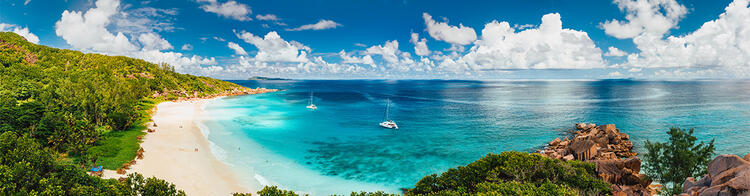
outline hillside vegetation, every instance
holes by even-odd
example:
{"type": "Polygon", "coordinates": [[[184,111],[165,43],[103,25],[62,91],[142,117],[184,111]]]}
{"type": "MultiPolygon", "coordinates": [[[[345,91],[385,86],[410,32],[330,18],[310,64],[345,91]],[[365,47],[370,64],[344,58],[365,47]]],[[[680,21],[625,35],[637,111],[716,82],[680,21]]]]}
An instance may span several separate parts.
{"type": "Polygon", "coordinates": [[[52,48],[27,42],[22,36],[8,32],[0,32],[0,183],[0,196],[12,193],[24,193],[34,195],[135,195],[150,193],[145,195],[179,194],[170,183],[153,178],[145,179],[137,175],[125,181],[104,180],[86,175],[81,166],[102,165],[106,168],[113,169],[134,158],[139,147],[138,138],[142,135],[143,123],[149,121],[151,108],[159,101],[208,96],[227,92],[246,89],[238,85],[215,79],[176,73],[173,67],[165,64],[159,65],[128,57],[87,54],[77,51],[52,48]]]}
{"type": "Polygon", "coordinates": [[[177,73],[168,65],[158,65],[141,60],[119,56],[109,56],[97,54],[87,54],[77,51],[57,49],[28,42],[22,37],[10,32],[0,32],[0,132],[10,131],[26,135],[59,152],[78,153],[85,151],[89,145],[95,143],[101,135],[111,131],[125,130],[133,125],[141,116],[138,112],[142,110],[139,103],[158,93],[160,99],[175,99],[179,97],[203,96],[241,87],[235,84],[206,77],[201,77],[177,73]]]}

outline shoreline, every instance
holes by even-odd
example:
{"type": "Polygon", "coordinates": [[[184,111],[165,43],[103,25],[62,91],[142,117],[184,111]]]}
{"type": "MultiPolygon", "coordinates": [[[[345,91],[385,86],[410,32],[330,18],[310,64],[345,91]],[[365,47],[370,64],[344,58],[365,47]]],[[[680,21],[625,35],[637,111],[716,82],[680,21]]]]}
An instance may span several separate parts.
{"type": "Polygon", "coordinates": [[[141,145],[143,151],[143,159],[136,160],[136,164],[131,166],[131,169],[127,170],[125,175],[118,174],[112,170],[104,170],[103,178],[119,178],[136,172],[148,177],[154,176],[172,183],[179,189],[183,190],[189,195],[230,195],[235,192],[244,193],[257,191],[260,185],[240,181],[240,177],[233,171],[230,165],[218,159],[212,151],[211,143],[198,125],[202,118],[204,105],[211,101],[226,96],[219,96],[210,98],[173,102],[162,102],[155,107],[156,111],[152,117],[155,125],[151,124],[148,128],[156,131],[146,134],[141,145]]]}

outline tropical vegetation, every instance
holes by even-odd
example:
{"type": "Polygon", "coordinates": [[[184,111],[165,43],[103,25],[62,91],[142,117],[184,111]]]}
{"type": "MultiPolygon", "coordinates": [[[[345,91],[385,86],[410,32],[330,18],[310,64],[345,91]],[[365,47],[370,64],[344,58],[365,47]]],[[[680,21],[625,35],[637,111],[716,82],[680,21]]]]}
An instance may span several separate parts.
{"type": "Polygon", "coordinates": [[[38,143],[35,139],[12,132],[5,132],[0,135],[0,195],[184,195],[184,192],[177,190],[174,185],[162,180],[151,177],[145,179],[141,174],[130,174],[127,178],[120,181],[113,179],[105,179],[87,174],[73,163],[56,153],[38,143]]]}
{"type": "Polygon", "coordinates": [[[657,142],[646,141],[645,146],[647,153],[643,155],[645,162],[644,166],[646,174],[656,181],[661,183],[664,187],[661,191],[667,195],[677,195],[682,193],[682,183],[689,177],[699,177],[707,174],[707,167],[713,158],[715,149],[714,139],[707,143],[701,142],[697,144],[697,139],[694,135],[694,129],[687,130],[678,128],[671,128],[667,133],[669,136],[669,140],[663,143],[657,142]]]}
{"type": "Polygon", "coordinates": [[[113,180],[104,180],[86,176],[80,166],[102,165],[106,168],[113,169],[134,158],[139,147],[138,139],[143,129],[143,123],[149,120],[149,111],[156,102],[184,97],[201,97],[240,88],[239,85],[215,79],[176,73],[173,67],[166,64],[154,64],[142,60],[119,56],[109,56],[97,54],[86,54],[78,51],[58,49],[28,42],[21,36],[8,32],[0,32],[0,132],[6,147],[0,157],[0,180],[4,181],[0,187],[1,193],[20,193],[50,195],[87,193],[109,195],[123,195],[119,191],[143,193],[153,190],[151,184],[169,191],[168,183],[155,179],[133,179],[129,185],[113,180]],[[128,191],[121,187],[131,187],[128,191]],[[142,185],[143,189],[134,189],[142,185]]]}

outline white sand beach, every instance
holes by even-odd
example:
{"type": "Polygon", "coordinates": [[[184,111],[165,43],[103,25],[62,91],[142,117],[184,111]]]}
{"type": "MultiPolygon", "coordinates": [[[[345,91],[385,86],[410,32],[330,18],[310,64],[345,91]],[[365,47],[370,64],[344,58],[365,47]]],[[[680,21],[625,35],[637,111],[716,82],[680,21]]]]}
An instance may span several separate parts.
{"type": "MultiPolygon", "coordinates": [[[[138,161],[127,173],[139,172],[146,177],[155,176],[175,184],[177,188],[183,190],[189,195],[230,195],[235,192],[245,193],[250,192],[255,193],[258,185],[243,184],[239,181],[237,175],[232,172],[228,165],[218,160],[211,152],[209,142],[194,122],[200,118],[202,110],[202,105],[207,103],[210,99],[176,102],[164,102],[157,105],[157,111],[152,117],[157,126],[154,133],[149,133],[144,137],[144,141],[141,145],[145,152],[143,153],[144,159],[138,161]]],[[[114,178],[121,177],[113,171],[105,171],[104,177],[114,178]]]]}

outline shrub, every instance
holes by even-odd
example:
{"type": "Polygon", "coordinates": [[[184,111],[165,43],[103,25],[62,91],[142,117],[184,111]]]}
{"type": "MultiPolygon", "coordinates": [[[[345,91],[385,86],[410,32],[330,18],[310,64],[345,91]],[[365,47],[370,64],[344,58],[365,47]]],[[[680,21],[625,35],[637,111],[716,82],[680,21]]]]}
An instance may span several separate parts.
{"type": "Polygon", "coordinates": [[[299,196],[299,195],[292,191],[282,190],[275,186],[265,186],[263,189],[257,192],[259,196],[299,196]]]}
{"type": "Polygon", "coordinates": [[[144,179],[144,177],[140,174],[136,173],[134,174],[129,174],[128,177],[124,182],[125,186],[129,188],[129,192],[135,195],[164,196],[185,196],[186,194],[181,190],[176,189],[175,185],[163,180],[152,177],[144,179]]]}
{"type": "Polygon", "coordinates": [[[592,163],[587,163],[576,161],[567,162],[540,156],[542,155],[517,152],[504,152],[500,154],[490,154],[468,165],[450,169],[439,176],[435,174],[427,176],[420,180],[413,189],[408,190],[407,195],[440,195],[457,193],[458,194],[477,194],[484,193],[489,194],[494,192],[503,193],[535,193],[532,195],[543,195],[574,194],[578,192],[595,194],[600,193],[606,194],[611,192],[610,184],[596,178],[595,167],[592,163]]]}

